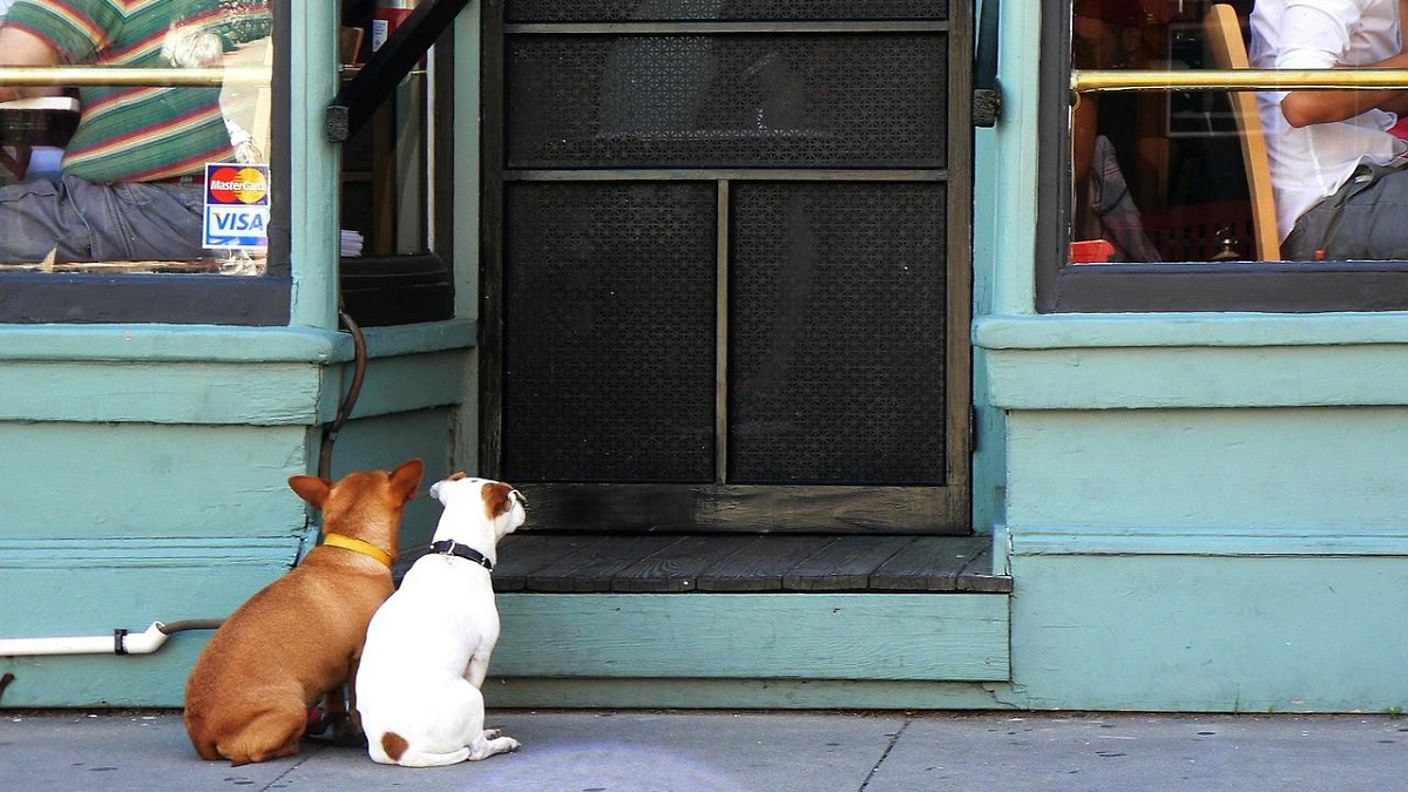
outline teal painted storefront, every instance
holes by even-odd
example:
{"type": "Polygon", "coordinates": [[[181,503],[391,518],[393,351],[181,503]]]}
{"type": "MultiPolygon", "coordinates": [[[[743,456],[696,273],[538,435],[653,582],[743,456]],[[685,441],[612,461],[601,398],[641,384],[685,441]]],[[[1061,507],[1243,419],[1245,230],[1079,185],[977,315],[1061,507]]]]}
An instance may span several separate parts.
{"type": "MultiPolygon", "coordinates": [[[[490,706],[1082,709],[1213,711],[1384,711],[1408,706],[1408,628],[1400,617],[1408,596],[1408,314],[1037,314],[1035,286],[1039,176],[1046,164],[1037,136],[1040,18],[1023,4],[1006,3],[1002,11],[1003,118],[975,140],[973,385],[977,427],[972,489],[973,529],[992,538],[999,572],[1011,573],[1012,594],[504,594],[498,599],[506,630],[486,690],[490,706]]],[[[332,11],[310,5],[293,20],[295,50],[326,55],[298,61],[292,79],[293,292],[290,327],[0,326],[0,638],[95,634],[190,618],[222,617],[293,563],[317,534],[286,478],[316,469],[322,426],[333,418],[352,371],[352,339],[336,329],[337,216],[326,195],[338,178],[336,149],[322,141],[322,109],[336,86],[332,11]]],[[[478,252],[473,234],[455,234],[456,319],[368,331],[371,361],[357,411],[336,445],[334,473],[423,456],[432,475],[477,465],[478,252]]],[[[180,706],[183,683],[206,634],[180,633],[154,655],[0,658],[0,672],[14,675],[0,706],[180,706]]],[[[478,141],[468,124],[455,140],[455,227],[478,228],[478,141]]],[[[478,5],[470,4],[456,24],[461,70],[478,73],[478,5]]],[[[408,511],[403,548],[425,540],[437,509],[423,497],[408,511]]],[[[480,106],[476,80],[459,80],[455,108],[472,118],[480,106]]]]}

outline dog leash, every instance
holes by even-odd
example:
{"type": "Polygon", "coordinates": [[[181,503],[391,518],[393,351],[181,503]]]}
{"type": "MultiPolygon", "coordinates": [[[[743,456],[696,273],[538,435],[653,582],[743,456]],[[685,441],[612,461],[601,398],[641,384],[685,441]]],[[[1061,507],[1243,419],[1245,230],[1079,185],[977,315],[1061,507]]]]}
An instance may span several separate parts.
{"type": "Polygon", "coordinates": [[[392,556],[374,545],[359,539],[339,534],[331,533],[325,534],[323,545],[337,547],[359,553],[375,559],[387,567],[391,568],[393,561],[392,556]]]}
{"type": "Polygon", "coordinates": [[[466,546],[458,544],[453,540],[441,540],[430,545],[430,551],[434,553],[453,555],[474,562],[492,573],[493,565],[488,558],[478,551],[466,546]]]}

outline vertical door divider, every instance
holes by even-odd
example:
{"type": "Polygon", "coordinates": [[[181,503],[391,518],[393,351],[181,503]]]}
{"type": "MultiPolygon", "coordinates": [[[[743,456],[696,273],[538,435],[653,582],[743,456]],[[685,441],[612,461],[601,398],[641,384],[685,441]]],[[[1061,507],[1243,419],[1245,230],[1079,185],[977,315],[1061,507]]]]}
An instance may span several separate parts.
{"type": "Polygon", "coordinates": [[[716,292],[716,382],[715,405],[715,481],[719,484],[727,483],[728,435],[728,359],[729,337],[729,229],[730,181],[721,178],[717,186],[716,292]]]}

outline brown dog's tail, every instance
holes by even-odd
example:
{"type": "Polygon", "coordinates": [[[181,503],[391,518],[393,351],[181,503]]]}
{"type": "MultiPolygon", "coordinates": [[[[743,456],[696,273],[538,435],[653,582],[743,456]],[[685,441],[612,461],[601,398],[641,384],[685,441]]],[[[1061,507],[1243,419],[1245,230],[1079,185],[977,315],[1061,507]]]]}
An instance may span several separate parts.
{"type": "Polygon", "coordinates": [[[383,734],[380,741],[382,748],[386,755],[394,761],[399,762],[408,747],[408,742],[397,733],[388,731],[383,734]]]}

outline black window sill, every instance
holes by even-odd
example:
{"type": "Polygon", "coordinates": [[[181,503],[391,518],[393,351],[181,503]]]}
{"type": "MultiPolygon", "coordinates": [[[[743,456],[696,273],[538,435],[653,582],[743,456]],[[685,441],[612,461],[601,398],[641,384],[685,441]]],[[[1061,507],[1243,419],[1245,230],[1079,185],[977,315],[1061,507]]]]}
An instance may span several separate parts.
{"type": "Polygon", "coordinates": [[[30,324],[53,323],[90,324],[129,324],[142,323],[231,325],[236,326],[285,326],[289,321],[291,279],[286,277],[254,276],[121,274],[111,275],[48,273],[0,273],[0,323],[30,324]]]}

